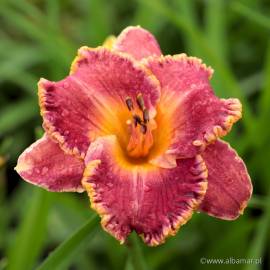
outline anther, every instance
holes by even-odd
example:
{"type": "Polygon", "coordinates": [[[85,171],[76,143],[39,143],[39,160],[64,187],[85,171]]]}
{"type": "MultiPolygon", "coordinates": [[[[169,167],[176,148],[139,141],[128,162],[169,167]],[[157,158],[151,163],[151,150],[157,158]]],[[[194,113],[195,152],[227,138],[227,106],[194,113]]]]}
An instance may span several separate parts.
{"type": "Polygon", "coordinates": [[[142,124],[142,120],[141,120],[140,116],[139,116],[136,114],[134,115],[133,116],[135,126],[136,128],[137,124],[141,125],[142,124]]]}
{"type": "Polygon", "coordinates": [[[144,123],[145,123],[149,122],[150,118],[149,117],[149,113],[148,109],[144,109],[143,112],[143,117],[144,123]]]}
{"type": "Polygon", "coordinates": [[[146,125],[142,123],[140,127],[140,131],[144,134],[146,134],[147,130],[147,126],[146,125]]]}
{"type": "Polygon", "coordinates": [[[143,97],[141,93],[139,95],[138,93],[136,100],[139,107],[141,111],[143,111],[145,107],[143,97]]]}
{"type": "Polygon", "coordinates": [[[125,101],[126,101],[126,104],[130,112],[131,111],[134,109],[132,99],[129,97],[127,97],[125,101]]]}

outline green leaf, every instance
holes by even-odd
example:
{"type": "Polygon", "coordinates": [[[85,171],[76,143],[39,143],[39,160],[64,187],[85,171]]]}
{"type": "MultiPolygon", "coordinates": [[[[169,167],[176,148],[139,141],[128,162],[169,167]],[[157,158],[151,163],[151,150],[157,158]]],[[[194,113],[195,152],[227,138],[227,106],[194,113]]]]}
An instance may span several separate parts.
{"type": "MultiPolygon", "coordinates": [[[[256,231],[253,240],[251,241],[249,250],[247,254],[247,258],[251,258],[258,259],[263,258],[267,243],[269,233],[270,223],[270,192],[268,192],[268,197],[266,201],[266,204],[265,211],[259,221],[257,225],[256,231]]],[[[261,269],[261,265],[259,264],[251,264],[245,266],[244,270],[257,270],[261,269]]]]}
{"type": "Polygon", "coordinates": [[[51,27],[55,27],[58,31],[59,26],[60,14],[60,5],[59,0],[46,0],[46,7],[48,23],[49,23],[51,27]]]}
{"type": "Polygon", "coordinates": [[[250,8],[246,5],[238,1],[232,1],[231,4],[231,9],[235,12],[244,17],[245,17],[255,23],[269,30],[270,28],[270,20],[269,16],[264,15],[258,11],[254,11],[256,10],[250,8]]]}
{"type": "Polygon", "coordinates": [[[16,234],[15,242],[11,244],[8,254],[8,265],[7,270],[13,270],[30,269],[32,268],[42,249],[46,234],[48,212],[51,201],[52,194],[36,187],[33,191],[32,195],[29,199],[28,205],[25,209],[25,214],[16,234]]]}
{"type": "Polygon", "coordinates": [[[6,133],[16,128],[37,116],[38,116],[38,108],[37,101],[34,99],[25,99],[20,101],[12,103],[8,105],[2,109],[0,109],[0,116],[1,114],[0,123],[0,134],[6,133]]]}
{"type": "Polygon", "coordinates": [[[263,75],[264,79],[264,83],[261,95],[259,102],[259,110],[260,116],[258,124],[262,138],[261,139],[256,142],[262,146],[268,139],[270,134],[269,133],[267,129],[265,129],[265,126],[269,120],[270,110],[269,103],[270,105],[270,75],[269,77],[270,71],[270,39],[268,39],[268,45],[266,55],[264,73],[263,75]]]}
{"type": "Polygon", "coordinates": [[[110,18],[109,6],[105,0],[97,0],[85,1],[85,0],[80,3],[82,6],[84,15],[84,19],[82,29],[84,32],[84,36],[88,38],[88,42],[90,42],[91,46],[98,45],[102,44],[106,37],[111,34],[111,26],[112,24],[110,18]]]}
{"type": "MultiPolygon", "coordinates": [[[[196,6],[194,1],[187,0],[183,0],[179,1],[180,0],[174,0],[173,2],[177,11],[181,12],[181,17],[193,27],[191,28],[198,28],[198,20],[196,12],[196,6]]],[[[200,55],[200,50],[199,46],[195,43],[194,43],[192,39],[187,37],[184,41],[188,52],[192,55],[200,55]]]]}
{"type": "Polygon", "coordinates": [[[164,23],[165,22],[161,20],[156,16],[149,16],[149,13],[151,13],[151,9],[140,3],[139,2],[133,19],[132,20],[131,25],[139,25],[148,30],[152,33],[155,34],[159,33],[158,32],[162,27],[164,23]]]}
{"type": "Polygon", "coordinates": [[[206,32],[208,41],[211,45],[217,55],[221,58],[223,62],[227,62],[227,42],[226,31],[227,5],[226,5],[224,0],[209,0],[205,2],[206,4],[206,12],[205,16],[206,20],[206,32]]]}
{"type": "Polygon", "coordinates": [[[13,75],[12,72],[8,74],[6,74],[5,78],[6,80],[11,82],[14,83],[22,88],[22,92],[23,90],[26,94],[36,98],[37,96],[37,84],[39,80],[36,76],[29,72],[26,72],[21,70],[19,71],[15,71],[13,75]]]}
{"type": "Polygon", "coordinates": [[[241,87],[244,91],[247,96],[249,96],[253,94],[257,91],[260,91],[262,86],[263,72],[261,71],[259,71],[245,78],[240,81],[241,87]]]}
{"type": "Polygon", "coordinates": [[[4,246],[7,237],[6,232],[8,228],[7,222],[7,218],[8,214],[7,215],[8,209],[8,208],[6,204],[5,203],[5,198],[7,190],[7,184],[6,186],[7,181],[6,173],[6,161],[4,156],[1,156],[1,152],[0,154],[0,209],[1,213],[0,226],[0,233],[1,237],[2,235],[4,236],[0,238],[0,247],[4,246]]]}
{"type": "Polygon", "coordinates": [[[99,223],[99,218],[95,213],[85,224],[76,231],[65,241],[57,247],[37,269],[38,270],[46,270],[57,269],[63,265],[63,264],[67,264],[72,261],[73,256],[80,250],[83,244],[89,242],[97,228],[99,223]]]}
{"type": "Polygon", "coordinates": [[[7,79],[12,80],[12,79],[16,80],[16,78],[17,74],[21,72],[24,74],[27,73],[24,71],[28,68],[41,63],[42,62],[46,59],[45,55],[42,54],[40,48],[39,48],[32,46],[27,46],[22,44],[20,47],[16,47],[13,43],[13,46],[9,46],[9,49],[12,50],[12,53],[7,55],[5,59],[1,60],[0,71],[1,76],[0,77],[0,83],[7,79]]]}
{"type": "Polygon", "coordinates": [[[50,59],[55,59],[60,67],[65,68],[71,61],[70,57],[74,54],[75,50],[72,43],[67,40],[59,33],[55,32],[55,30],[50,28],[45,19],[41,20],[43,18],[35,18],[36,20],[34,24],[30,19],[14,9],[10,7],[6,4],[0,4],[0,13],[1,17],[6,24],[13,27],[18,31],[21,32],[33,40],[39,43],[39,45],[43,47],[47,55],[50,55],[50,59]],[[12,18],[12,20],[9,19],[12,18]],[[46,31],[43,30],[46,29],[46,31]]]}

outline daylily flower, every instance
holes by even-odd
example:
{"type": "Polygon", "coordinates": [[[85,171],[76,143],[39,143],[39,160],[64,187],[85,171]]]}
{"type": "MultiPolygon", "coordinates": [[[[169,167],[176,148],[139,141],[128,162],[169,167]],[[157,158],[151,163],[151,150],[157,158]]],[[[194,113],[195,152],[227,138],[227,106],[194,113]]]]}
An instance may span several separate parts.
{"type": "Polygon", "coordinates": [[[132,230],[136,231],[148,245],[157,245],[164,242],[166,237],[176,234],[179,228],[190,219],[194,211],[202,211],[212,216],[229,220],[235,219],[242,213],[252,193],[251,181],[243,161],[227,143],[219,139],[227,134],[235,122],[241,118],[241,102],[237,99],[220,99],[215,96],[209,81],[214,70],[202,63],[200,59],[182,54],[171,56],[163,56],[157,42],[151,33],[141,27],[128,27],[116,38],[110,37],[103,46],[96,48],[81,47],[72,65],[70,75],[57,83],[42,79],[38,83],[39,100],[45,135],[23,152],[18,161],[16,169],[23,179],[51,191],[68,191],[81,192],[86,190],[90,198],[91,206],[100,215],[103,228],[123,243],[132,230]]]}

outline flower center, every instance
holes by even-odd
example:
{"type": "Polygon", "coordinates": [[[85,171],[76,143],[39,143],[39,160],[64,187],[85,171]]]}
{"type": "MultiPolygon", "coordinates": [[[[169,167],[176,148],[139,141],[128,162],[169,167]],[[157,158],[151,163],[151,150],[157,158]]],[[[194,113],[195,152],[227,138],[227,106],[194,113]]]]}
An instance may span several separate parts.
{"type": "Polygon", "coordinates": [[[142,94],[138,94],[136,99],[136,103],[138,108],[135,108],[134,104],[131,98],[129,97],[126,98],[126,104],[128,109],[131,113],[132,119],[127,120],[126,124],[127,124],[130,137],[128,144],[126,150],[127,148],[128,155],[135,158],[144,157],[148,155],[150,149],[153,145],[153,139],[152,130],[156,128],[155,121],[150,119],[149,114],[149,110],[145,106],[142,94]]]}

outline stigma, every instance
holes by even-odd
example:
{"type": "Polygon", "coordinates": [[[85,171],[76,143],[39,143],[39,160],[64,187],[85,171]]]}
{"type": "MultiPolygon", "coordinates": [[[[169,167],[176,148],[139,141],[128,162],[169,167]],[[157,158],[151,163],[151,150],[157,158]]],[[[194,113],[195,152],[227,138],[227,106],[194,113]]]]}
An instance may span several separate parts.
{"type": "Polygon", "coordinates": [[[148,155],[149,151],[153,145],[153,138],[152,131],[156,126],[154,120],[150,120],[149,111],[145,106],[144,100],[142,95],[143,94],[139,93],[136,98],[136,103],[134,103],[131,97],[127,97],[125,101],[128,109],[131,113],[131,118],[126,122],[130,136],[130,138],[127,147],[127,151],[129,156],[136,158],[145,157],[148,155]]]}

